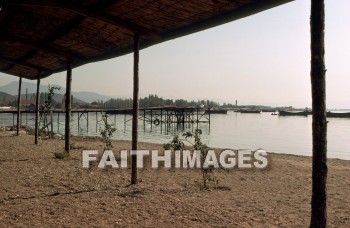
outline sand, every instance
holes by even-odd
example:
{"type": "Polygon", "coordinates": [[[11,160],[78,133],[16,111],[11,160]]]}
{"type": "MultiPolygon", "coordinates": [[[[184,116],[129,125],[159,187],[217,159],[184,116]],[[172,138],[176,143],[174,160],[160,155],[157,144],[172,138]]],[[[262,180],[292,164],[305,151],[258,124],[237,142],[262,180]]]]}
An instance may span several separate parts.
{"type": "MultiPolygon", "coordinates": [[[[165,169],[155,170],[149,167],[139,171],[139,184],[130,187],[130,169],[99,169],[94,165],[88,169],[82,169],[82,149],[96,149],[102,152],[104,142],[95,138],[73,138],[74,147],[69,158],[61,160],[55,158],[54,153],[64,149],[64,141],[58,139],[41,140],[39,145],[34,145],[34,136],[24,134],[18,137],[11,136],[6,132],[0,132],[0,227],[133,227],[137,226],[150,227],[299,227],[308,227],[310,218],[311,180],[311,161],[309,157],[275,154],[269,154],[270,167],[265,170],[246,170],[214,171],[219,182],[218,187],[207,190],[200,190],[201,174],[199,170],[165,169]]],[[[329,163],[328,190],[328,227],[350,227],[350,162],[330,158],[329,163]]],[[[127,141],[113,141],[114,151],[131,148],[131,143],[127,141]]],[[[140,149],[162,149],[161,145],[140,142],[140,149]]]]}

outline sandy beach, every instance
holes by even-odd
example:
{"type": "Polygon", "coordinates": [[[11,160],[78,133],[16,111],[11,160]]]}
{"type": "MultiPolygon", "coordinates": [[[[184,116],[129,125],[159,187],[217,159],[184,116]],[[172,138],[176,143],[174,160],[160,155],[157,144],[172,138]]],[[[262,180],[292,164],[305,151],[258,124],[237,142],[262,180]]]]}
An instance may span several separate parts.
{"type": "MultiPolygon", "coordinates": [[[[131,227],[138,225],[145,227],[302,227],[309,227],[311,192],[311,158],[298,156],[269,153],[270,168],[263,170],[242,170],[234,169],[227,172],[219,170],[214,173],[219,181],[218,187],[207,190],[200,190],[201,174],[199,169],[160,169],[156,170],[148,167],[139,171],[139,184],[130,187],[130,169],[98,169],[97,164],[87,169],[82,168],[82,149],[96,149],[102,154],[103,142],[97,138],[72,138],[74,147],[69,158],[56,160],[54,153],[64,150],[64,141],[59,139],[41,140],[38,145],[34,145],[34,137],[26,134],[16,137],[12,136],[7,132],[0,132],[0,223],[2,227],[131,227]]],[[[330,158],[328,181],[328,227],[350,227],[350,162],[330,158]]],[[[123,149],[131,149],[130,141],[113,141],[113,151],[117,152],[123,149]]],[[[140,149],[163,149],[161,144],[139,143],[140,149]]]]}

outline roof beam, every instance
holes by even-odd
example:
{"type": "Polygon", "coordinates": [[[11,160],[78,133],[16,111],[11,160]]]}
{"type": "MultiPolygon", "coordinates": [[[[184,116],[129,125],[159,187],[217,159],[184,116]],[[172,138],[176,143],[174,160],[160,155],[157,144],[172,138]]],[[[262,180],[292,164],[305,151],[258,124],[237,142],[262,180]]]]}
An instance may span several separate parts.
{"type": "MultiPolygon", "coordinates": [[[[27,61],[29,59],[36,55],[38,51],[38,49],[44,49],[48,51],[48,46],[56,40],[61,37],[68,33],[75,27],[81,23],[86,17],[87,16],[81,15],[80,14],[60,28],[56,30],[56,32],[52,34],[44,40],[42,40],[34,45],[32,45],[36,47],[25,55],[13,61],[11,65],[10,66],[6,68],[6,70],[10,70],[12,68],[17,64],[20,64],[27,61]]],[[[100,12],[105,7],[111,6],[112,2],[116,3],[114,2],[116,1],[109,0],[107,5],[105,1],[105,3],[100,3],[91,8],[88,14],[92,14],[100,12]]],[[[33,1],[27,1],[23,4],[22,1],[14,0],[15,1],[11,1],[11,5],[29,5],[33,4],[34,7],[37,3],[39,5],[44,2],[35,0],[33,1]]],[[[67,1],[62,1],[62,2],[67,4],[67,1]]]]}
{"type": "Polygon", "coordinates": [[[133,34],[137,33],[145,37],[150,37],[158,40],[162,37],[160,35],[146,28],[140,26],[136,24],[129,21],[124,20],[119,18],[119,17],[107,15],[108,14],[100,14],[95,16],[94,16],[91,18],[96,19],[102,21],[106,23],[111,24],[117,27],[129,30],[133,34]]]}
{"type": "Polygon", "coordinates": [[[146,37],[150,37],[154,39],[160,39],[161,37],[160,35],[146,28],[136,24],[129,21],[124,20],[118,17],[105,14],[104,11],[109,8],[117,2],[116,0],[108,0],[92,6],[87,9],[83,9],[70,1],[65,0],[59,1],[59,4],[55,3],[49,3],[48,1],[36,0],[31,0],[23,2],[19,0],[15,0],[10,3],[12,5],[18,5],[35,7],[46,8],[59,8],[67,10],[78,15],[97,20],[101,21],[105,23],[110,24],[125,30],[129,32],[133,37],[135,33],[140,33],[140,36],[146,37]]]}
{"type": "MultiPolygon", "coordinates": [[[[39,48],[44,48],[46,47],[54,41],[62,36],[66,34],[72,29],[84,20],[84,17],[80,16],[78,16],[72,20],[62,27],[60,28],[54,33],[46,39],[41,41],[37,44],[39,48]]],[[[15,60],[13,63],[7,70],[10,70],[16,64],[20,64],[27,61],[27,60],[31,58],[37,53],[37,49],[33,49],[25,55],[15,60]]]]}
{"type": "Polygon", "coordinates": [[[39,45],[35,42],[27,40],[22,38],[9,35],[5,35],[7,36],[1,36],[0,39],[0,44],[13,45],[20,45],[27,46],[42,52],[48,52],[58,56],[63,57],[67,59],[77,58],[81,59],[85,59],[85,57],[78,53],[73,52],[69,50],[65,51],[59,49],[52,46],[52,45],[44,47],[44,48],[39,45]]]}
{"type": "Polygon", "coordinates": [[[11,64],[11,66],[4,69],[1,69],[6,71],[14,67],[12,66],[14,65],[18,65],[27,68],[31,69],[40,70],[40,69],[46,71],[51,72],[51,70],[47,68],[33,64],[27,63],[17,63],[17,60],[15,59],[3,56],[0,56],[0,61],[5,62],[9,64],[11,64]]]}

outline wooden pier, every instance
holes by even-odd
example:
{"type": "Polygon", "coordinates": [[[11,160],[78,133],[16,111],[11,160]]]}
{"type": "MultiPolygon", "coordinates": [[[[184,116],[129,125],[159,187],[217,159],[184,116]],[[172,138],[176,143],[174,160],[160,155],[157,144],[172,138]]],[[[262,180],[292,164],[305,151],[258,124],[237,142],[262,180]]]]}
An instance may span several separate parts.
{"type": "MultiPolygon", "coordinates": [[[[185,107],[163,106],[164,107],[159,107],[139,108],[139,119],[143,121],[143,125],[150,124],[151,126],[166,125],[175,125],[183,127],[186,124],[193,124],[206,123],[210,125],[210,113],[208,108],[196,107],[185,107]]],[[[131,116],[133,112],[133,108],[127,108],[125,109],[72,109],[71,113],[77,115],[77,119],[78,129],[79,131],[82,121],[86,121],[86,125],[88,130],[89,120],[89,116],[95,117],[96,121],[96,132],[98,128],[98,113],[105,114],[109,117],[114,116],[114,122],[116,122],[116,115],[124,115],[124,125],[133,119],[127,116],[131,116]]],[[[55,109],[51,111],[51,113],[57,115],[57,125],[59,130],[60,115],[65,115],[65,110],[59,109],[55,109]]],[[[13,118],[13,126],[15,126],[15,118],[17,115],[17,110],[0,110],[0,114],[12,114],[13,118]]],[[[24,117],[21,115],[25,114],[25,121],[27,124],[27,114],[35,114],[35,111],[29,110],[22,110],[19,117],[20,119],[20,123],[23,123],[22,118],[24,117]]],[[[44,112],[40,111],[39,113],[40,117],[40,123],[43,117],[44,112]]]]}

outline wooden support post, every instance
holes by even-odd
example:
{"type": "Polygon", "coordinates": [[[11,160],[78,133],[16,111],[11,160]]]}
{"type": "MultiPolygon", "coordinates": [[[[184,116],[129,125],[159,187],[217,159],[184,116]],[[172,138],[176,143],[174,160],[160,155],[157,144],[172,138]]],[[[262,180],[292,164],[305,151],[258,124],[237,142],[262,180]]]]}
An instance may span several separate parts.
{"type": "Polygon", "coordinates": [[[80,115],[78,111],[77,113],[78,121],[77,119],[78,125],[78,135],[80,131],[80,115]]]}
{"type": "Polygon", "coordinates": [[[18,95],[17,110],[17,122],[16,135],[19,136],[20,124],[21,126],[20,117],[20,113],[21,97],[21,90],[22,82],[22,78],[21,76],[19,80],[18,95]]]}
{"type": "Polygon", "coordinates": [[[210,128],[210,112],[208,112],[208,116],[209,126],[209,130],[210,128]]]}
{"type": "Polygon", "coordinates": [[[182,123],[182,128],[184,128],[185,124],[185,113],[184,108],[181,113],[182,123]]]}
{"type": "MultiPolygon", "coordinates": [[[[133,108],[132,129],[132,150],[136,151],[138,148],[138,125],[139,103],[139,51],[139,34],[136,33],[134,39],[134,64],[133,91],[133,108]]],[[[136,154],[132,154],[132,159],[131,180],[131,184],[137,184],[137,156],[136,154]]]]}
{"type": "Polygon", "coordinates": [[[311,19],[310,23],[311,27],[311,76],[312,98],[312,133],[313,147],[312,170],[312,189],[311,212],[311,218],[310,227],[327,227],[327,196],[326,192],[327,172],[327,132],[326,109],[326,88],[325,75],[326,71],[325,66],[324,51],[324,32],[325,24],[324,0],[311,0],[311,19]]]}
{"type": "Polygon", "coordinates": [[[161,128],[161,132],[162,134],[162,130],[163,118],[163,111],[161,108],[160,119],[161,128]]]}
{"type": "Polygon", "coordinates": [[[127,115],[125,111],[124,114],[124,133],[126,129],[126,115],[127,115]]]}
{"type": "Polygon", "coordinates": [[[39,128],[39,111],[40,95],[40,76],[41,72],[39,70],[38,75],[37,83],[36,96],[36,102],[35,119],[35,144],[38,144],[39,128]]]}
{"type": "Polygon", "coordinates": [[[59,126],[60,124],[59,120],[59,116],[60,112],[58,110],[57,115],[57,131],[59,134],[59,126]]]}
{"type": "Polygon", "coordinates": [[[89,131],[89,112],[86,112],[87,126],[87,134],[89,131]]]}
{"type": "Polygon", "coordinates": [[[14,119],[15,114],[13,113],[12,112],[13,116],[13,129],[15,125],[15,117],[14,119]]]}
{"type": "Polygon", "coordinates": [[[163,110],[161,108],[160,113],[161,111],[160,116],[160,122],[162,126],[163,118],[163,110]]]}
{"type": "Polygon", "coordinates": [[[99,113],[95,112],[96,116],[96,131],[97,133],[98,125],[98,114],[99,113]]]}
{"type": "Polygon", "coordinates": [[[70,129],[71,111],[71,91],[72,73],[72,67],[71,62],[68,62],[67,65],[67,71],[66,86],[66,90],[65,109],[65,149],[68,153],[70,149],[70,129]]]}
{"type": "Polygon", "coordinates": [[[151,130],[152,132],[153,118],[153,111],[151,108],[150,113],[150,118],[151,130]]]}
{"type": "Polygon", "coordinates": [[[146,111],[144,108],[143,113],[143,124],[144,130],[145,132],[145,127],[146,115],[146,111]]]}
{"type": "Polygon", "coordinates": [[[50,137],[53,137],[54,133],[53,128],[53,110],[50,110],[50,129],[51,127],[50,137]]]}

